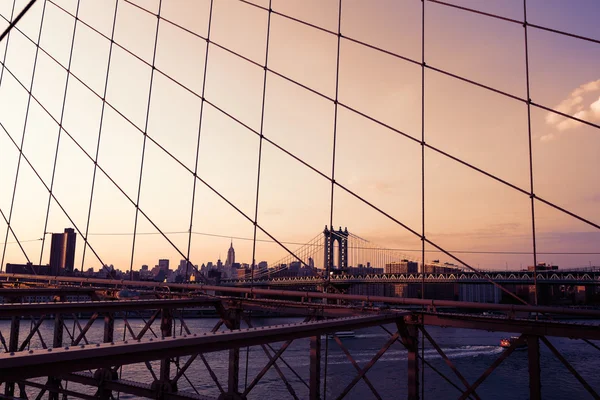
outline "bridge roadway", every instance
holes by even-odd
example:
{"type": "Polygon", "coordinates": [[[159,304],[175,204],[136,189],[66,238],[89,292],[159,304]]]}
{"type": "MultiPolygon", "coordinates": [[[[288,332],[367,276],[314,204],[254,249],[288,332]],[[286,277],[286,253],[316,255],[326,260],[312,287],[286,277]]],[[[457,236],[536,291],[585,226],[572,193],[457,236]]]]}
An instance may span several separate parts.
{"type": "MultiPolygon", "coordinates": [[[[379,274],[357,275],[332,275],[328,283],[343,285],[366,283],[379,284],[383,283],[398,284],[423,283],[448,283],[471,284],[490,284],[486,279],[490,279],[500,284],[534,285],[534,273],[530,271],[499,271],[495,272],[474,273],[470,272],[427,274],[423,275],[419,273],[409,274],[379,274]]],[[[537,271],[537,284],[572,285],[600,285],[600,270],[592,271],[537,271]]],[[[291,286],[322,285],[325,281],[321,276],[304,276],[302,277],[281,277],[253,279],[236,279],[222,280],[220,284],[224,286],[291,286]]]]}

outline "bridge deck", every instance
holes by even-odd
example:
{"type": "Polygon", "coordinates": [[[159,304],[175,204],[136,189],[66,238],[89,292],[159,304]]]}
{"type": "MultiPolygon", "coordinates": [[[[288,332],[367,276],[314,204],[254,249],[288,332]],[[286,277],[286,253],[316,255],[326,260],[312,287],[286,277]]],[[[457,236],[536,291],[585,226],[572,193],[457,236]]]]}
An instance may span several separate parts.
{"type": "Polygon", "coordinates": [[[155,360],[166,358],[218,351],[239,347],[250,346],[320,335],[331,332],[361,328],[394,322],[410,312],[399,311],[382,314],[342,318],[254,328],[189,335],[159,339],[117,342],[42,350],[31,350],[27,352],[8,353],[0,354],[0,375],[4,381],[14,381],[35,377],[52,375],[59,371],[64,374],[92,368],[109,367],[115,365],[122,365],[155,360]]]}

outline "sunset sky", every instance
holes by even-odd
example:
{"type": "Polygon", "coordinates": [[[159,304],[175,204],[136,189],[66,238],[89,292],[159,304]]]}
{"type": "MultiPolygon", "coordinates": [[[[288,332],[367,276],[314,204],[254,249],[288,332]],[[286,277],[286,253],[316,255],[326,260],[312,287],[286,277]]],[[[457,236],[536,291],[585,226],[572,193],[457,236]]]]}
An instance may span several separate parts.
{"type": "MultiPolygon", "coordinates": [[[[101,261],[127,271],[131,263],[136,209],[130,200],[137,202],[145,130],[146,134],[139,207],[172,241],[165,240],[149,220],[139,213],[132,269],[169,257],[173,266],[182,258],[174,247],[187,255],[191,213],[193,207],[190,259],[195,265],[224,258],[232,236],[238,262],[252,262],[253,241],[254,225],[230,204],[253,220],[259,179],[257,224],[280,241],[305,243],[321,232],[330,219],[332,164],[335,155],[333,223],[384,247],[402,249],[414,259],[420,260],[421,239],[348,192],[353,192],[421,235],[424,203],[425,237],[474,267],[518,269],[534,263],[530,196],[447,157],[457,158],[530,193],[528,105],[511,97],[527,99],[524,24],[484,16],[427,0],[423,38],[421,0],[342,0],[339,75],[337,71],[339,0],[273,0],[269,25],[268,0],[253,0],[260,8],[237,0],[213,0],[209,46],[206,50],[211,0],[39,0],[0,46],[1,72],[0,97],[0,208],[32,263],[49,262],[50,235],[41,252],[49,195],[40,178],[51,187],[60,121],[62,125],[52,191],[62,208],[52,199],[45,232],[60,232],[70,226],[85,234],[101,261]],[[259,161],[260,131],[266,138],[323,174],[317,173],[264,139],[259,161]],[[455,78],[447,72],[508,93],[509,97],[455,78]],[[195,167],[199,177],[229,201],[230,205],[198,180],[193,204],[195,167]],[[104,95],[116,3],[117,10],[107,89],[104,95]],[[422,196],[422,131],[428,146],[424,152],[424,200],[422,196]],[[37,173],[22,158],[14,192],[19,153],[14,140],[37,173]],[[268,51],[264,116],[262,108],[268,30],[268,51]],[[285,18],[282,14],[319,26],[322,30],[285,18]],[[426,64],[423,94],[421,58],[426,64]],[[199,135],[202,90],[205,98],[199,135]],[[96,153],[99,167],[93,184],[96,153]],[[28,106],[30,86],[34,97],[28,106]],[[424,95],[424,126],[421,103],[424,95]]],[[[537,260],[569,267],[600,265],[600,210],[600,130],[543,109],[538,104],[600,126],[600,3],[596,0],[527,0],[527,23],[594,39],[587,41],[529,26],[528,35],[534,194],[592,223],[585,223],[539,201],[535,201],[537,260]]],[[[523,22],[523,0],[445,0],[449,3],[523,22]]],[[[0,241],[4,262],[19,263],[27,261],[11,232],[0,217],[0,241]]],[[[278,244],[261,241],[256,244],[256,260],[273,262],[287,254],[278,244]]],[[[100,261],[86,245],[78,234],[76,268],[100,268],[100,261]]],[[[0,0],[0,30],[11,20],[13,0],[0,0]]],[[[433,248],[427,244],[426,260],[454,261],[433,248]]],[[[15,16],[27,1],[18,0],[14,9],[15,16]]],[[[269,239],[259,229],[257,239],[269,239]]]]}

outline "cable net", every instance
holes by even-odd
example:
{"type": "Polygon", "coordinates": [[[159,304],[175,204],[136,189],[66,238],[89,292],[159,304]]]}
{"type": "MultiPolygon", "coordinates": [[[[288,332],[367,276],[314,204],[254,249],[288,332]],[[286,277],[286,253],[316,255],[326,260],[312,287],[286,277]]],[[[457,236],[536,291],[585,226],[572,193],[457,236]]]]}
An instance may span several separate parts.
{"type": "MultiPolygon", "coordinates": [[[[350,266],[371,264],[378,267],[404,259],[425,263],[441,259],[468,269],[519,269],[542,261],[574,267],[597,263],[598,214],[592,203],[599,193],[593,172],[598,161],[590,152],[597,143],[600,118],[594,98],[600,86],[594,73],[580,67],[584,61],[592,66],[599,42],[592,32],[544,14],[540,4],[500,8],[483,4],[473,9],[442,1],[404,2],[387,5],[346,1],[318,3],[216,0],[185,3],[163,0],[151,2],[127,1],[38,0],[1,42],[0,113],[2,268],[7,263],[47,264],[50,254],[50,234],[73,228],[78,238],[74,267],[81,272],[109,265],[130,273],[161,259],[180,260],[187,280],[192,269],[224,259],[230,242],[236,246],[236,263],[248,268],[250,278],[264,278],[270,272],[257,266],[264,259],[276,275],[293,264],[315,275],[325,270],[320,227],[347,226],[351,233],[350,266]],[[553,58],[549,42],[564,50],[574,45],[593,50],[588,56],[572,53],[553,58]],[[560,76],[568,83],[549,91],[548,82],[560,76]],[[562,65],[551,72],[551,60],[562,65]],[[570,162],[555,161],[564,155],[570,162]]],[[[15,19],[25,2],[5,1],[0,11],[4,29],[15,19]]]]}

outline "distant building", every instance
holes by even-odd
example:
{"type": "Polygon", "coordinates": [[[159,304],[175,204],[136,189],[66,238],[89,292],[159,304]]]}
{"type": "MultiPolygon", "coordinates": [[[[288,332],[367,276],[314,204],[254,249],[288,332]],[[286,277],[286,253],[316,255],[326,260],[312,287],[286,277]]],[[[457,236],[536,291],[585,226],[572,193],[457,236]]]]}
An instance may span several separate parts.
{"type": "Polygon", "coordinates": [[[405,274],[418,273],[418,264],[419,263],[407,260],[403,260],[399,262],[392,262],[385,265],[384,272],[387,274],[405,274]]]}
{"type": "Polygon", "coordinates": [[[379,274],[383,274],[384,272],[384,268],[368,267],[363,266],[365,265],[360,264],[356,267],[348,267],[342,271],[344,274],[358,276],[372,275],[379,274]]]}
{"type": "Polygon", "coordinates": [[[538,263],[537,266],[528,266],[528,271],[543,271],[558,270],[558,266],[554,265],[549,265],[545,263],[538,263]]]}
{"type": "Polygon", "coordinates": [[[73,228],[68,228],[62,233],[53,233],[51,239],[50,264],[50,272],[54,275],[60,275],[67,272],[72,274],[74,267],[76,240],[76,234],[73,228]]]}
{"type": "Polygon", "coordinates": [[[225,264],[225,267],[233,267],[233,266],[235,263],[235,250],[234,250],[232,242],[231,242],[229,250],[228,248],[227,256],[225,264]]]}
{"type": "Polygon", "coordinates": [[[182,261],[181,259],[177,270],[177,275],[186,278],[194,271],[194,267],[192,263],[191,262],[184,259],[182,261]]]}
{"type": "Polygon", "coordinates": [[[159,259],[158,265],[158,269],[165,272],[165,276],[168,273],[169,269],[169,260],[167,259],[159,259]]]}
{"type": "Polygon", "coordinates": [[[49,265],[33,265],[32,263],[22,264],[16,264],[6,263],[6,273],[22,274],[43,275],[49,275],[51,272],[49,265]]]}
{"type": "Polygon", "coordinates": [[[462,269],[455,265],[450,263],[445,263],[443,264],[439,263],[439,260],[435,260],[430,263],[424,264],[424,274],[438,274],[457,273],[462,272],[462,269]]]}

